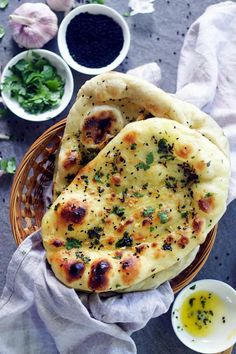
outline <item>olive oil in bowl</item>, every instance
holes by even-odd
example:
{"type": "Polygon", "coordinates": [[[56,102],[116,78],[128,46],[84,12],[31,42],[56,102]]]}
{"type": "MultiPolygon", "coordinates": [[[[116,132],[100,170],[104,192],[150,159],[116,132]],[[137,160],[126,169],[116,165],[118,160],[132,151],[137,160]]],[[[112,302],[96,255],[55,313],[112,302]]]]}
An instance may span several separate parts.
{"type": "Polygon", "coordinates": [[[223,351],[233,345],[236,341],[236,292],[232,287],[220,281],[208,279],[198,281],[184,288],[178,295],[173,305],[171,318],[173,328],[178,338],[188,347],[200,353],[215,353],[223,351]]]}
{"type": "Polygon", "coordinates": [[[187,332],[195,337],[202,337],[207,336],[213,332],[215,327],[218,322],[222,321],[222,323],[226,322],[226,317],[224,314],[224,303],[220,297],[214,293],[207,291],[201,290],[195,292],[187,297],[184,301],[181,307],[180,313],[180,317],[182,324],[187,332]]]}

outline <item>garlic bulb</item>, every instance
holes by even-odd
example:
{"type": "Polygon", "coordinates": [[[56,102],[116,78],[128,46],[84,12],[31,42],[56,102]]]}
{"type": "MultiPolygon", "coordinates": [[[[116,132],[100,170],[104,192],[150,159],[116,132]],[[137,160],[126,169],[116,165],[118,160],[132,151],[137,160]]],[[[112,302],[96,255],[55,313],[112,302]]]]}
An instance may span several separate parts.
{"type": "Polygon", "coordinates": [[[72,8],[74,4],[74,0],[47,0],[47,4],[49,5],[52,10],[57,11],[67,12],[68,11],[72,8]]]}
{"type": "Polygon", "coordinates": [[[40,3],[24,3],[13,12],[10,16],[10,23],[12,30],[14,39],[17,43],[19,47],[32,48],[41,48],[50,40],[56,35],[58,28],[57,21],[57,17],[46,4],[40,3]]]}

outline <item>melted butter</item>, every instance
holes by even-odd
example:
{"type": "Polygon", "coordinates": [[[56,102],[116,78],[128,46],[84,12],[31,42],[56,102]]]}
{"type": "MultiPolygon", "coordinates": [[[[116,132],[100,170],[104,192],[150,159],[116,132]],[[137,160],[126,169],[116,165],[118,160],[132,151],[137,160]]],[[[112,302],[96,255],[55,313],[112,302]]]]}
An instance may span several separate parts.
{"type": "Polygon", "coordinates": [[[183,326],[186,331],[190,334],[196,337],[204,337],[210,335],[214,330],[215,326],[220,321],[224,323],[226,319],[225,320],[224,313],[225,307],[223,302],[220,297],[213,293],[208,291],[195,291],[190,296],[185,299],[180,310],[180,318],[183,326]]]}

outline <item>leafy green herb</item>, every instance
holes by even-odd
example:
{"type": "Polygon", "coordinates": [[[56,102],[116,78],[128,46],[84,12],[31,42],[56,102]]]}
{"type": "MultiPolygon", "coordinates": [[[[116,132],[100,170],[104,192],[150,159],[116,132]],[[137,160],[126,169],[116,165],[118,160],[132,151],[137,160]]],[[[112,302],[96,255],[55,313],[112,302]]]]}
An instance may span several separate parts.
{"type": "Polygon", "coordinates": [[[137,146],[137,144],[136,143],[132,143],[131,146],[131,150],[135,150],[137,146]]]}
{"type": "Polygon", "coordinates": [[[99,172],[101,171],[96,171],[94,177],[93,178],[96,182],[100,183],[103,181],[101,180],[102,174],[99,172]]]}
{"type": "Polygon", "coordinates": [[[209,197],[213,195],[214,194],[209,192],[205,194],[205,197],[209,197]]]}
{"type": "Polygon", "coordinates": [[[169,220],[169,218],[167,212],[163,211],[162,211],[158,213],[159,219],[160,217],[160,222],[163,224],[167,223],[169,220]]]}
{"type": "Polygon", "coordinates": [[[144,217],[150,217],[155,211],[156,210],[152,207],[148,207],[144,209],[142,213],[144,217]]]}
{"type": "Polygon", "coordinates": [[[191,290],[195,290],[196,286],[197,285],[194,285],[189,288],[191,290]]]}
{"type": "Polygon", "coordinates": [[[34,114],[45,112],[53,108],[58,106],[64,93],[64,88],[65,82],[57,72],[56,68],[46,59],[41,57],[37,53],[33,52],[24,59],[19,60],[15,65],[10,68],[12,74],[6,77],[5,78],[2,87],[3,91],[10,93],[11,97],[16,100],[25,111],[34,114]]]}
{"type": "Polygon", "coordinates": [[[65,245],[66,249],[69,250],[70,250],[74,248],[80,248],[82,244],[82,241],[78,240],[74,238],[67,238],[65,245]]]}
{"type": "Polygon", "coordinates": [[[125,210],[125,208],[118,206],[114,206],[111,212],[113,214],[115,214],[120,217],[124,216],[125,210]]]}
{"type": "Polygon", "coordinates": [[[144,194],[138,192],[134,192],[132,196],[139,198],[140,198],[144,196],[144,194]]]}
{"type": "Polygon", "coordinates": [[[154,226],[150,226],[150,232],[152,232],[156,229],[155,228],[154,226]]]}
{"type": "Polygon", "coordinates": [[[3,26],[0,25],[0,39],[2,39],[3,38],[5,34],[5,30],[3,26]]]}
{"type": "Polygon", "coordinates": [[[122,257],[121,255],[118,255],[111,258],[120,260],[122,257]]]}
{"type": "Polygon", "coordinates": [[[182,211],[181,214],[182,219],[183,218],[187,218],[188,214],[188,211],[182,211]]]}
{"type": "Polygon", "coordinates": [[[143,169],[145,171],[149,169],[151,164],[153,163],[154,159],[153,153],[151,152],[149,152],[146,157],[146,163],[142,162],[138,163],[135,167],[138,169],[143,169]]]}
{"type": "Polygon", "coordinates": [[[0,0],[0,9],[4,9],[8,6],[9,2],[8,0],[0,0]]]}
{"type": "Polygon", "coordinates": [[[151,164],[152,164],[154,160],[154,156],[152,152],[149,152],[146,157],[146,164],[150,165],[151,164]]]}
{"type": "Polygon", "coordinates": [[[95,227],[92,229],[88,230],[88,237],[91,239],[93,239],[93,244],[97,245],[99,244],[101,235],[103,231],[103,228],[99,227],[95,227]]]}
{"type": "Polygon", "coordinates": [[[4,159],[0,160],[0,170],[1,170],[6,173],[13,174],[16,172],[16,160],[13,156],[12,158],[6,159],[4,159]]]}
{"type": "Polygon", "coordinates": [[[128,232],[125,232],[122,239],[118,240],[115,245],[117,248],[122,247],[131,247],[133,244],[133,239],[129,234],[128,232]]]}
{"type": "Polygon", "coordinates": [[[192,308],[193,304],[193,302],[197,299],[195,298],[190,298],[189,303],[189,304],[192,308]]]}
{"type": "Polygon", "coordinates": [[[145,171],[149,169],[150,167],[150,166],[142,162],[139,163],[135,166],[137,170],[138,169],[143,169],[145,171]]]}
{"type": "Polygon", "coordinates": [[[129,17],[130,16],[130,12],[126,12],[124,13],[123,14],[124,17],[129,17]]]}
{"type": "Polygon", "coordinates": [[[88,263],[92,260],[91,259],[83,254],[83,253],[79,251],[75,253],[77,259],[81,259],[83,262],[87,264],[88,263]]]}
{"type": "Polygon", "coordinates": [[[173,150],[173,145],[168,144],[167,140],[163,138],[158,142],[158,153],[161,155],[160,158],[165,158],[167,160],[172,160],[174,159],[173,150]]]}

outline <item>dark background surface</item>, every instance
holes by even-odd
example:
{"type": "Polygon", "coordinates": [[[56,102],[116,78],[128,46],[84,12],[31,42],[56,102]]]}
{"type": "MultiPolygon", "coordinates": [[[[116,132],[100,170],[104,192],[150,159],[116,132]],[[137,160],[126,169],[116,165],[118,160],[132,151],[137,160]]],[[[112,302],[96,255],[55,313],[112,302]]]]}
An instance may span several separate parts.
{"type": "MultiPolygon", "coordinates": [[[[161,88],[170,92],[175,92],[178,61],[180,51],[187,31],[192,22],[202,14],[208,5],[221,2],[213,0],[155,0],[155,12],[151,14],[139,15],[127,18],[128,25],[131,31],[131,47],[127,58],[117,70],[125,72],[130,69],[142,64],[155,61],[159,64],[162,70],[162,77],[161,88]]],[[[236,229],[235,220],[236,202],[232,202],[220,223],[216,242],[207,262],[198,275],[196,279],[210,278],[222,280],[236,288],[236,256],[235,245],[236,229]]],[[[0,118],[0,133],[9,134],[14,138],[10,141],[0,141],[0,154],[3,158],[15,156],[18,164],[29,147],[46,129],[67,115],[70,106],[58,118],[49,121],[40,123],[28,122],[9,114],[6,118],[0,118]]],[[[184,346],[176,337],[171,326],[170,311],[165,315],[150,321],[144,329],[134,334],[133,337],[137,345],[138,353],[173,354],[189,354],[194,352],[184,346]]],[[[7,266],[16,247],[12,235],[9,220],[9,197],[12,181],[12,176],[3,176],[0,180],[0,235],[1,239],[0,254],[0,294],[4,285],[7,266]]],[[[5,27],[6,35],[0,43],[0,64],[2,68],[20,50],[11,39],[11,35],[8,25],[8,15],[23,2],[38,2],[36,1],[24,1],[10,0],[8,8],[0,12],[0,23],[5,27]]],[[[128,12],[127,0],[107,0],[106,4],[111,6],[121,13],[128,12]]],[[[74,96],[83,82],[90,77],[73,72],[75,83],[74,96]]],[[[55,38],[43,48],[58,52],[55,38]]],[[[232,352],[236,354],[236,349],[232,352]]]]}

